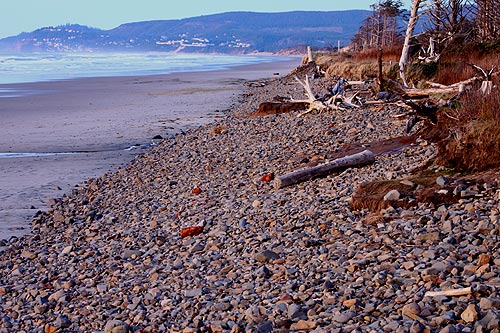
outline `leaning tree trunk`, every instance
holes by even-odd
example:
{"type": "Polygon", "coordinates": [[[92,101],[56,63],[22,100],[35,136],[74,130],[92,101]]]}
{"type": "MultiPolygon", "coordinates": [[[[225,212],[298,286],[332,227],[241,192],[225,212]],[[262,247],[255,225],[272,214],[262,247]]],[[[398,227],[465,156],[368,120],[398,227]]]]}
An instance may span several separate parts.
{"type": "Polygon", "coordinates": [[[406,31],[404,43],[399,64],[399,68],[400,76],[403,82],[404,87],[408,89],[408,84],[405,73],[406,68],[409,62],[409,56],[410,40],[413,35],[414,30],[417,22],[418,21],[418,17],[417,13],[421,3],[426,0],[412,0],[412,6],[409,20],[408,25],[406,31]]]}

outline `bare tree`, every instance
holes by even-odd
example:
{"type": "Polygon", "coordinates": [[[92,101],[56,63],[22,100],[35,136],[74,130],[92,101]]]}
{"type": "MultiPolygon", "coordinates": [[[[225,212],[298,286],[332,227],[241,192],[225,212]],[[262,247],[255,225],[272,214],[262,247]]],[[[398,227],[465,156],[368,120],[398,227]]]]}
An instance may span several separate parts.
{"type": "Polygon", "coordinates": [[[402,13],[402,2],[399,0],[379,0],[371,6],[373,13],[363,21],[357,33],[352,40],[352,47],[357,50],[383,47],[383,48],[392,46],[396,44],[400,35],[398,24],[398,18],[402,13]]]}
{"type": "Polygon", "coordinates": [[[470,20],[472,17],[473,5],[472,0],[433,0],[428,7],[427,13],[429,25],[430,45],[434,40],[438,45],[438,52],[445,48],[449,43],[453,42],[458,35],[466,36],[471,35],[472,27],[470,20]]]}
{"type": "Polygon", "coordinates": [[[403,3],[399,0],[386,0],[382,1],[379,1],[377,8],[380,13],[379,16],[382,22],[381,36],[382,40],[382,46],[384,47],[393,46],[395,43],[399,34],[398,22],[398,18],[402,15],[403,11],[402,9],[403,3]]]}
{"type": "Polygon", "coordinates": [[[373,18],[374,17],[370,16],[363,20],[361,25],[358,31],[354,36],[352,40],[351,45],[354,49],[355,50],[359,51],[360,50],[364,50],[370,47],[370,43],[371,39],[372,31],[371,27],[373,18]]]}
{"type": "Polygon", "coordinates": [[[476,16],[476,22],[478,36],[481,41],[489,41],[494,40],[500,38],[500,0],[476,0],[475,12],[476,16]]]}
{"type": "Polygon", "coordinates": [[[399,63],[399,72],[405,88],[408,88],[408,83],[406,77],[405,71],[410,59],[409,53],[410,49],[410,41],[413,35],[419,16],[418,12],[421,8],[425,1],[426,0],[412,0],[412,5],[409,19],[406,31],[405,38],[401,55],[399,63]]]}

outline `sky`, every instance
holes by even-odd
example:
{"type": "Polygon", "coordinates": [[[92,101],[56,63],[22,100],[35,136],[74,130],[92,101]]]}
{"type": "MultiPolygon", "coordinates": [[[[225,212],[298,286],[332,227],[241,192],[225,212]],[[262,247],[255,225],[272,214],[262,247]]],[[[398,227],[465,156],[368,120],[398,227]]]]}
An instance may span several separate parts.
{"type": "MultiPolygon", "coordinates": [[[[103,29],[111,29],[123,23],[152,20],[169,19],[175,19],[233,11],[278,12],[300,10],[314,10],[323,11],[357,9],[367,9],[377,0],[0,0],[2,3],[0,7],[0,38],[16,35],[22,32],[29,32],[41,27],[62,25],[68,23],[75,23],[103,29]]],[[[410,0],[403,0],[404,6],[410,8],[410,0]]]]}

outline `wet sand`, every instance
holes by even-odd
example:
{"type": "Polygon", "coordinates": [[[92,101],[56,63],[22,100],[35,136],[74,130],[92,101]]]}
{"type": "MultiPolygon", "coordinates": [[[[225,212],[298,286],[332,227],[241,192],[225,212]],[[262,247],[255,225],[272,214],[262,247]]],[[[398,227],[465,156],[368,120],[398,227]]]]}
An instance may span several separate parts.
{"type": "Polygon", "coordinates": [[[245,81],[271,77],[276,73],[285,74],[297,66],[301,60],[296,60],[235,67],[228,70],[184,73],[138,77],[87,78],[72,80],[23,84],[0,85],[0,90],[9,89],[19,92],[28,91],[37,93],[15,98],[0,98],[0,153],[50,153],[79,152],[74,154],[10,158],[0,158],[0,239],[22,235],[28,232],[32,216],[39,210],[47,210],[47,201],[51,198],[58,197],[69,191],[71,187],[89,178],[99,176],[128,162],[137,154],[147,151],[141,148],[129,151],[124,149],[134,145],[149,144],[154,136],[159,135],[163,137],[205,124],[223,115],[222,111],[230,107],[235,101],[235,97],[243,91],[245,81]]]}

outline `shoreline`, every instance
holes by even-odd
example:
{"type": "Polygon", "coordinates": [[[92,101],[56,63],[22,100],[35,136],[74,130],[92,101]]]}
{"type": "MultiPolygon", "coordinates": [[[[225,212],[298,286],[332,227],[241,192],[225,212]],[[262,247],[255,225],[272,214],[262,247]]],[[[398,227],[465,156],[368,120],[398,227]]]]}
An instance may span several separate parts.
{"type": "MultiPolygon", "coordinates": [[[[94,79],[100,77],[136,77],[194,72],[221,71],[241,66],[262,64],[267,63],[293,60],[299,56],[265,55],[228,55],[216,54],[210,55],[165,53],[167,54],[133,53],[101,53],[47,53],[0,55],[0,58],[7,57],[3,63],[3,67],[10,68],[0,79],[0,84],[22,84],[63,81],[84,78],[94,79]]],[[[0,89],[0,98],[10,93],[0,89]]]]}
{"type": "Polygon", "coordinates": [[[39,210],[47,210],[47,200],[70,192],[73,186],[85,180],[113,171],[129,162],[138,154],[148,151],[139,147],[150,143],[153,136],[160,135],[166,138],[224,117],[223,111],[235,104],[235,98],[244,91],[243,81],[270,78],[276,72],[286,73],[300,64],[298,60],[237,66],[215,71],[187,72],[148,76],[80,78],[70,80],[0,85],[0,89],[15,89],[43,92],[14,98],[1,98],[0,113],[3,124],[0,136],[0,153],[42,154],[51,153],[56,155],[0,158],[0,176],[2,180],[0,195],[0,240],[13,236],[20,237],[28,232],[32,216],[39,210]],[[129,151],[125,150],[135,144],[140,148],[129,151]],[[60,154],[78,152],[78,154],[60,154]]]}

